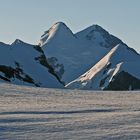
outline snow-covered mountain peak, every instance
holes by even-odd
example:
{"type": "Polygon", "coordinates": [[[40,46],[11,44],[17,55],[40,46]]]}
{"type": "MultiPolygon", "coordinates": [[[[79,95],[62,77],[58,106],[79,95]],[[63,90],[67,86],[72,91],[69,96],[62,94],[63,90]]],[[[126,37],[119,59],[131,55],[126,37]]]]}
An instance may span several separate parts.
{"type": "Polygon", "coordinates": [[[58,22],[54,24],[49,30],[45,31],[43,35],[41,37],[40,42],[40,46],[42,46],[49,42],[51,40],[52,42],[52,38],[53,40],[55,36],[55,41],[56,41],[64,39],[62,38],[67,39],[67,37],[71,36],[75,36],[74,35],[71,30],[67,27],[65,23],[61,22],[58,22]]]}
{"type": "Polygon", "coordinates": [[[94,25],[90,26],[83,30],[75,34],[80,37],[86,37],[92,34],[92,36],[94,32],[101,32],[99,33],[104,32],[109,33],[100,26],[96,24],[97,25],[94,25]]]}
{"type": "Polygon", "coordinates": [[[92,67],[95,64],[107,53],[115,46],[121,42],[120,40],[114,37],[114,38],[106,31],[101,27],[98,25],[93,25],[82,31],[76,34],[73,34],[71,30],[63,23],[61,22],[57,22],[59,23],[55,23],[48,31],[47,30],[41,38],[40,45],[42,48],[45,54],[48,59],[49,64],[54,68],[56,73],[61,79],[63,82],[68,83],[76,78],[92,67]],[[87,37],[90,37],[91,34],[91,39],[87,37]],[[72,77],[71,75],[72,72],[72,77]]]}
{"type": "Polygon", "coordinates": [[[21,46],[23,48],[24,47],[25,48],[32,47],[33,49],[34,45],[27,43],[19,39],[17,39],[10,45],[13,49],[13,46],[15,48],[19,48],[20,50],[21,46]]]}
{"type": "Polygon", "coordinates": [[[100,26],[98,25],[93,25],[77,33],[76,34],[77,37],[81,39],[85,39],[93,43],[95,43],[99,45],[100,46],[107,48],[112,48],[118,44],[120,43],[124,43],[121,40],[116,37],[112,35],[107,31],[100,26]]]}
{"type": "Polygon", "coordinates": [[[28,44],[19,39],[17,39],[10,45],[17,45],[24,44],[28,44]]]}
{"type": "Polygon", "coordinates": [[[61,87],[61,85],[57,79],[53,74],[53,70],[51,68],[48,64],[45,56],[43,51],[40,47],[36,45],[31,45],[23,42],[23,41],[16,39],[11,45],[7,45],[3,43],[0,44],[0,82],[7,82],[15,84],[28,85],[46,87],[46,86],[51,87],[57,87],[60,85],[61,87]]]}
{"type": "Polygon", "coordinates": [[[60,28],[65,28],[66,27],[67,29],[67,25],[63,22],[56,22],[52,27],[54,26],[60,28]]]}
{"type": "MultiPolygon", "coordinates": [[[[89,89],[95,89],[97,90],[102,89],[106,89],[104,88],[108,87],[109,83],[113,81],[114,77],[116,77],[120,72],[124,72],[128,77],[128,73],[131,75],[135,77],[140,77],[140,73],[139,70],[138,70],[133,67],[139,67],[139,63],[138,63],[140,59],[140,55],[135,55],[137,54],[126,45],[122,43],[120,43],[113,48],[98,62],[88,71],[75,80],[66,85],[66,87],[70,88],[89,89]],[[126,71],[127,73],[125,73],[126,71]]],[[[122,77],[121,81],[124,80],[122,77]]],[[[130,83],[132,82],[130,81],[129,81],[130,83]]],[[[127,81],[126,78],[125,80],[127,81]]]]}
{"type": "Polygon", "coordinates": [[[77,33],[77,36],[80,32],[81,36],[82,34],[81,35],[82,31],[84,36],[85,36],[92,32],[98,31],[99,32],[103,31],[106,32],[108,31],[106,31],[100,26],[96,24],[94,24],[90,26],[83,30],[77,33]]]}
{"type": "Polygon", "coordinates": [[[0,81],[4,81],[13,83],[45,87],[63,87],[64,85],[68,88],[89,89],[94,89],[98,90],[103,89],[122,89],[129,90],[131,86],[133,90],[134,89],[140,89],[140,55],[134,49],[130,48],[118,38],[112,35],[107,31],[98,25],[93,25],[75,34],[69,29],[65,23],[61,22],[56,22],[47,32],[46,30],[41,37],[39,45],[34,45],[28,44],[18,39],[15,40],[11,45],[5,44],[0,42],[0,81]]]}

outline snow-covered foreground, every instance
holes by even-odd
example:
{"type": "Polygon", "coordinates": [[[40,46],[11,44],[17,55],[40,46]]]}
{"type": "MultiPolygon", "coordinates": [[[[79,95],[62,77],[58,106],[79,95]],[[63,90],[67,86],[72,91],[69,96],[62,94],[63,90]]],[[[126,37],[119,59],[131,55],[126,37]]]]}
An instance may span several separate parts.
{"type": "Polygon", "coordinates": [[[45,140],[52,139],[50,140],[75,139],[93,139],[91,140],[110,139],[114,140],[117,139],[140,139],[140,92],[137,91],[133,92],[105,92],[69,90],[64,90],[27,87],[3,84],[0,84],[0,139],[5,140],[20,140],[22,139],[45,140]]]}

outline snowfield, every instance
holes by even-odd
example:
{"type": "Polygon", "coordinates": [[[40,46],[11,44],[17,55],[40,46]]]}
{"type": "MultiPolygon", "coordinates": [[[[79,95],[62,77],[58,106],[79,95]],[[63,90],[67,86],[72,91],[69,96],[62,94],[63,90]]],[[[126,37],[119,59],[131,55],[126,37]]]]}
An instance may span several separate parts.
{"type": "Polygon", "coordinates": [[[55,140],[69,139],[76,140],[81,139],[102,140],[124,140],[134,139],[135,140],[140,139],[140,91],[128,92],[123,92],[91,91],[69,90],[38,88],[29,87],[4,84],[0,83],[0,140],[22,140],[26,139],[31,140],[55,140]]]}

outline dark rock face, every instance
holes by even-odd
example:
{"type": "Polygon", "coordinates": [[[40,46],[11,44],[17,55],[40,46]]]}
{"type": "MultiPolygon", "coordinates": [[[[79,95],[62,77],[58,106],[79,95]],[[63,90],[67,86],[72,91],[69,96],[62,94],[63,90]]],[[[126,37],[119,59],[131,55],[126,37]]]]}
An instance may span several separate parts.
{"type": "Polygon", "coordinates": [[[64,74],[64,68],[63,64],[59,64],[58,60],[56,59],[58,58],[52,57],[48,58],[47,59],[47,60],[49,64],[50,66],[51,64],[51,66],[54,70],[54,71],[59,78],[60,79],[61,79],[63,74],[64,74]]]}
{"type": "Polygon", "coordinates": [[[20,63],[15,62],[15,68],[13,68],[10,66],[0,65],[0,72],[4,74],[2,75],[4,76],[0,75],[0,79],[5,80],[3,81],[12,82],[10,81],[16,78],[20,80],[25,82],[30,83],[36,86],[40,86],[38,84],[34,82],[34,81],[29,75],[25,74],[19,64],[20,63]]]}
{"type": "Polygon", "coordinates": [[[113,78],[113,81],[103,90],[139,90],[140,88],[140,79],[138,79],[127,72],[123,71],[121,72],[113,78]]]}
{"type": "Polygon", "coordinates": [[[34,47],[39,53],[40,51],[41,55],[37,57],[35,57],[35,61],[39,62],[40,64],[47,68],[49,73],[51,73],[62,85],[66,85],[65,84],[62,80],[61,82],[61,76],[60,75],[64,73],[64,69],[62,65],[56,64],[54,64],[58,61],[57,60],[56,58],[46,58],[46,57],[41,47],[40,46],[36,46],[34,47]],[[60,74],[55,71],[55,68],[60,69],[60,74]],[[54,65],[51,65],[52,64],[54,65]]]}

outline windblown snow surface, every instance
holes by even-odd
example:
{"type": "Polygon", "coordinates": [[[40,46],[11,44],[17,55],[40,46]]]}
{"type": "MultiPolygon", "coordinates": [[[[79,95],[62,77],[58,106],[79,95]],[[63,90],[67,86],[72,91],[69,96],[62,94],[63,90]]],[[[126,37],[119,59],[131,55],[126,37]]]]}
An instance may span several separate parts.
{"type": "Polygon", "coordinates": [[[31,140],[56,140],[69,139],[76,140],[81,139],[102,140],[116,140],[123,139],[127,140],[132,139],[140,139],[140,91],[115,92],[99,91],[93,91],[68,90],[56,89],[37,88],[22,86],[10,85],[1,83],[0,86],[0,140],[22,140],[26,139],[31,140]]]}

